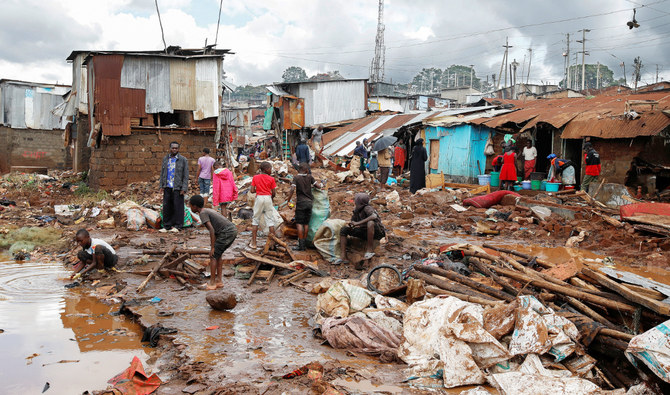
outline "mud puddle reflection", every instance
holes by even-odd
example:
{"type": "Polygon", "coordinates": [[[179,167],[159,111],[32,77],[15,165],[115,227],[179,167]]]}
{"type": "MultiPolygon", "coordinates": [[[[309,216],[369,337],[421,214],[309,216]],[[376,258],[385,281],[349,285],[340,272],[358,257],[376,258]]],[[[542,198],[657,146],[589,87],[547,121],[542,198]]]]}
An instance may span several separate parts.
{"type": "Polygon", "coordinates": [[[50,393],[81,393],[86,390],[107,388],[106,381],[127,367],[135,354],[145,362],[148,357],[140,343],[141,328],[124,317],[113,317],[109,313],[117,310],[118,306],[105,305],[95,298],[64,289],[69,273],[60,264],[32,262],[17,263],[0,257],[0,327],[3,331],[0,335],[0,380],[2,393],[41,393],[46,383],[50,384],[50,393]]]}

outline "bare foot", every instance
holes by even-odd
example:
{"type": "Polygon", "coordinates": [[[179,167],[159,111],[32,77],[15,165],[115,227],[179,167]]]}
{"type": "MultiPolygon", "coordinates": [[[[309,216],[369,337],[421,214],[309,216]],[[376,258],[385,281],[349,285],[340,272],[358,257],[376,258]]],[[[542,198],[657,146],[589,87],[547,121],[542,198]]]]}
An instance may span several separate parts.
{"type": "Polygon", "coordinates": [[[208,291],[212,290],[216,290],[218,286],[214,285],[207,284],[203,284],[198,287],[203,290],[208,290],[208,291]]]}
{"type": "Polygon", "coordinates": [[[249,248],[255,250],[259,249],[258,248],[256,244],[249,244],[249,248]]]}
{"type": "Polygon", "coordinates": [[[217,290],[219,288],[223,288],[224,286],[225,285],[221,282],[217,282],[216,285],[217,290]]]}

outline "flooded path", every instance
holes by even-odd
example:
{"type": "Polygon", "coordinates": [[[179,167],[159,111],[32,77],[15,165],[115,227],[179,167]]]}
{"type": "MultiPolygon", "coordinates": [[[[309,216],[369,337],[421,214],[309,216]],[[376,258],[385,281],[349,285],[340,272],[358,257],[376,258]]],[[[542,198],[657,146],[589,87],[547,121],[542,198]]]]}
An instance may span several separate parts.
{"type": "Polygon", "coordinates": [[[127,367],[135,354],[144,361],[149,357],[140,343],[141,333],[140,327],[123,316],[113,316],[108,313],[118,310],[118,306],[103,304],[94,297],[67,290],[63,287],[69,274],[60,263],[17,262],[9,261],[0,256],[0,327],[3,331],[0,335],[0,381],[3,385],[1,393],[41,393],[48,381],[50,389],[49,393],[70,394],[81,393],[86,390],[105,389],[107,380],[127,367]]]}

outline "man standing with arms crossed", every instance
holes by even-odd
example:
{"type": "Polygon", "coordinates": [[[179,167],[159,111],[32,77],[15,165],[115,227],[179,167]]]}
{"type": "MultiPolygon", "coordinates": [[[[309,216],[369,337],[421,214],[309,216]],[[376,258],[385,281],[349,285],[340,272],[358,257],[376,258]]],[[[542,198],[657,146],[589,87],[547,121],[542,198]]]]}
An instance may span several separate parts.
{"type": "Polygon", "coordinates": [[[163,191],[163,228],[167,231],[178,232],[183,228],[184,218],[184,196],[188,188],[188,182],[189,178],[188,169],[188,160],[183,156],[179,154],[180,143],[176,142],[171,142],[169,153],[163,158],[160,179],[160,187],[163,191]]]}

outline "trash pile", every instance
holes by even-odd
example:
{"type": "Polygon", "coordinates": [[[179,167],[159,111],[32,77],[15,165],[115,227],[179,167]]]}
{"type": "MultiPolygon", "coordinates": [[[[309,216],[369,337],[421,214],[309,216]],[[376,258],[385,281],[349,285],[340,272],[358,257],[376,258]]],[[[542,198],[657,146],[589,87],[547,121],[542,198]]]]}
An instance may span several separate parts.
{"type": "Polygon", "coordinates": [[[324,339],[333,347],[376,356],[383,361],[402,361],[407,364],[406,381],[410,386],[422,389],[449,388],[487,383],[505,394],[563,393],[568,394],[585,394],[604,389],[629,388],[641,381],[658,386],[670,381],[670,305],[663,302],[670,294],[670,288],[661,284],[655,289],[639,285],[643,279],[623,276],[613,269],[602,271],[595,265],[580,265],[573,261],[557,265],[512,250],[463,244],[443,248],[439,255],[417,261],[402,275],[404,282],[381,294],[371,291],[375,287],[356,280],[321,281],[311,292],[318,293],[315,335],[324,339]]]}

